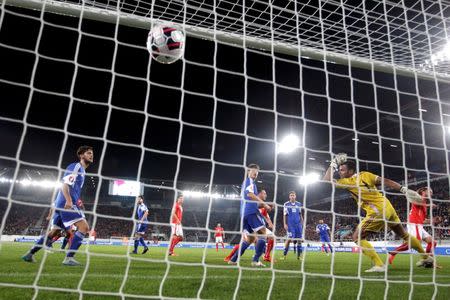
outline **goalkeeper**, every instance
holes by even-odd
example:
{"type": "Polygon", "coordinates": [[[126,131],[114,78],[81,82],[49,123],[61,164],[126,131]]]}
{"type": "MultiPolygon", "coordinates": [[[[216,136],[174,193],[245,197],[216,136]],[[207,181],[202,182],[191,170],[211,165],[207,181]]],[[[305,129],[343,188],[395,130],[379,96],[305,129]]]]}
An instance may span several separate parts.
{"type": "Polygon", "coordinates": [[[427,255],[421,245],[420,241],[415,237],[408,234],[402,226],[395,210],[390,202],[375,186],[383,184],[386,187],[404,194],[408,200],[414,203],[422,201],[421,197],[417,192],[408,189],[389,179],[378,176],[369,172],[357,172],[355,162],[351,160],[347,160],[347,154],[341,153],[335,156],[325,174],[323,180],[335,183],[337,188],[343,188],[347,190],[355,200],[361,208],[365,210],[366,215],[357,228],[352,237],[354,242],[358,244],[361,248],[363,253],[371,259],[374,266],[365,272],[385,272],[386,266],[375,251],[371,243],[366,238],[368,234],[378,232],[385,228],[385,221],[388,227],[393,231],[415,250],[422,254],[421,260],[417,262],[417,266],[422,266],[433,264],[433,259],[427,255]],[[341,179],[333,180],[333,172],[337,169],[341,179]]]}

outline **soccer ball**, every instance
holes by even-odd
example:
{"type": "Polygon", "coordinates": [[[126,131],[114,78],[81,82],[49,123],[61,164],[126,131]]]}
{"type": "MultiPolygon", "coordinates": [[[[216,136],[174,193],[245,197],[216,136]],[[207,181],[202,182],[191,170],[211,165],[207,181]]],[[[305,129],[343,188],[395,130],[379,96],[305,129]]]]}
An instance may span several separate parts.
{"type": "Polygon", "coordinates": [[[185,38],[184,34],[180,29],[175,27],[171,25],[155,25],[149,33],[147,40],[147,48],[153,59],[154,59],[158,62],[165,64],[170,64],[175,62],[183,56],[184,52],[185,42],[185,38]]]}

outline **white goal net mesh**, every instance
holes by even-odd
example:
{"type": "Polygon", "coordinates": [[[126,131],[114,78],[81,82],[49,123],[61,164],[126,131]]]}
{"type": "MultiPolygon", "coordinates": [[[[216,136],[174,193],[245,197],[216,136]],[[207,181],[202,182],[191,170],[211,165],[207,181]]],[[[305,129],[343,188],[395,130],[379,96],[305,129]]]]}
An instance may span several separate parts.
{"type": "MultiPolygon", "coordinates": [[[[449,1],[327,1],[251,0],[179,1],[137,0],[72,1],[0,0],[0,138],[0,218],[0,294],[9,298],[56,299],[64,297],[81,299],[138,298],[243,298],[389,298],[393,297],[447,299],[450,287],[449,197],[450,47],[448,32],[449,1]],[[358,167],[412,188],[430,187],[434,192],[427,214],[431,222],[424,228],[438,245],[431,250],[441,268],[416,268],[417,254],[399,254],[393,266],[380,273],[366,274],[371,264],[350,237],[365,215],[348,194],[321,180],[333,156],[341,152],[356,160],[358,167]],[[34,241],[51,228],[46,216],[60,186],[59,180],[68,164],[76,161],[76,148],[81,145],[94,146],[94,164],[87,169],[82,195],[87,221],[97,234],[84,243],[75,257],[84,265],[72,268],[60,265],[65,253],[57,242],[36,255],[37,264],[28,264],[19,260],[34,241]],[[275,245],[265,269],[251,267],[252,248],[245,253],[236,267],[222,260],[241,239],[240,191],[247,164],[256,163],[261,167],[256,183],[276,205],[270,216],[274,225],[275,245]],[[171,21],[187,33],[185,56],[173,65],[163,65],[149,59],[145,41],[152,24],[171,21]],[[283,206],[292,190],[304,207],[301,244],[302,256],[298,260],[292,245],[284,256],[286,236],[283,219],[283,206]],[[184,239],[176,247],[177,258],[170,256],[172,206],[180,193],[185,195],[183,218],[184,239]],[[126,195],[143,194],[149,213],[149,227],[137,255],[133,253],[133,236],[138,227],[135,197],[126,195]],[[320,219],[329,225],[333,254],[328,257],[316,231],[320,219]],[[215,243],[214,230],[219,222],[225,230],[225,248],[215,243]],[[285,136],[295,136],[299,140],[285,147],[285,136]],[[145,246],[151,250],[140,255],[145,246]]],[[[391,251],[402,243],[387,227],[369,238],[386,265],[391,251]]],[[[406,229],[410,206],[402,194],[379,186],[391,201],[406,229]]]]}

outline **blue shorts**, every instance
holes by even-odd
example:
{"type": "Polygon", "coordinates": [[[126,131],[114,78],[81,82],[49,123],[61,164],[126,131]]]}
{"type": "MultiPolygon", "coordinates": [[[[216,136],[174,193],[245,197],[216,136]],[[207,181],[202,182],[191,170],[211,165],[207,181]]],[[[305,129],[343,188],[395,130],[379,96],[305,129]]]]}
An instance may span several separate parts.
{"type": "Polygon", "coordinates": [[[52,219],[52,224],[51,228],[54,229],[60,229],[65,230],[66,228],[63,223],[60,215],[59,212],[55,212],[52,219]]]}
{"type": "Polygon", "coordinates": [[[325,242],[329,243],[330,241],[330,240],[329,236],[320,236],[320,240],[321,242],[325,242]]]}
{"type": "Polygon", "coordinates": [[[244,233],[248,233],[247,234],[256,232],[265,227],[265,223],[263,217],[258,213],[254,213],[256,214],[252,214],[245,216],[244,215],[243,224],[243,229],[244,233]]]}
{"type": "Polygon", "coordinates": [[[148,227],[148,224],[141,224],[143,223],[137,225],[136,233],[143,234],[145,233],[148,227]]]}
{"type": "Polygon", "coordinates": [[[302,228],[301,224],[297,224],[299,225],[288,225],[287,237],[290,238],[302,238],[302,228]]]}
{"type": "Polygon", "coordinates": [[[79,221],[85,219],[85,216],[81,209],[76,206],[73,206],[71,210],[65,210],[67,211],[61,210],[57,210],[56,214],[59,214],[61,219],[64,226],[64,228],[66,228],[70,227],[79,221]]]}

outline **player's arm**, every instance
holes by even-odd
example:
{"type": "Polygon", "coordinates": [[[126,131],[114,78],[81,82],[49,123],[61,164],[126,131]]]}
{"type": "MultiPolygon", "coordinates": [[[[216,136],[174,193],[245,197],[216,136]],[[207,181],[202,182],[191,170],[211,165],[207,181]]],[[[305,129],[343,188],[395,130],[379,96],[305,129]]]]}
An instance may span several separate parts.
{"type": "Polygon", "coordinates": [[[286,221],[287,210],[285,206],[283,216],[283,222],[284,228],[287,232],[288,228],[286,221]]]}
{"type": "Polygon", "coordinates": [[[395,191],[398,191],[404,194],[407,199],[408,200],[413,203],[421,205],[422,203],[422,198],[416,191],[408,189],[407,187],[403,186],[396,182],[387,178],[383,178],[379,176],[373,175],[376,176],[375,182],[377,186],[383,183],[386,187],[395,191]]]}
{"type": "Polygon", "coordinates": [[[143,215],[140,221],[142,224],[144,221],[148,216],[148,210],[146,210],[143,215]]]}
{"type": "Polygon", "coordinates": [[[269,216],[264,216],[264,218],[269,228],[269,229],[273,229],[274,226],[269,216]]]}
{"type": "Polygon", "coordinates": [[[73,204],[72,198],[70,194],[69,188],[70,188],[69,184],[65,183],[63,183],[62,188],[62,192],[64,197],[66,201],[64,208],[67,209],[71,209],[73,204]]]}
{"type": "Polygon", "coordinates": [[[247,195],[251,200],[259,202],[259,204],[260,206],[265,208],[266,210],[270,211],[270,206],[265,203],[265,202],[252,192],[248,192],[247,195]]]}
{"type": "Polygon", "coordinates": [[[51,218],[54,211],[54,207],[51,207],[46,218],[46,219],[48,222],[51,218]]]}
{"type": "Polygon", "coordinates": [[[347,161],[347,154],[343,153],[339,153],[332,159],[328,168],[323,178],[324,181],[333,182],[333,175],[335,170],[338,170],[340,164],[341,164],[347,161]]]}
{"type": "Polygon", "coordinates": [[[181,223],[177,215],[176,214],[176,209],[173,209],[171,217],[172,220],[175,219],[175,224],[179,224],[181,223]]]}

